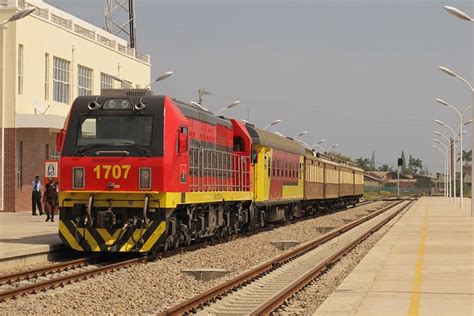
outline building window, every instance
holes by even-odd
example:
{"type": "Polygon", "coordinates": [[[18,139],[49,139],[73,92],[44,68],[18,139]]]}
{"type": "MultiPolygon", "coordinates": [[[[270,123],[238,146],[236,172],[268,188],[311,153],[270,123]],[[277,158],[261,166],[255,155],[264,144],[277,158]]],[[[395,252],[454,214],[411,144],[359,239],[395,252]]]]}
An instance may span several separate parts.
{"type": "Polygon", "coordinates": [[[92,69],[79,65],[78,66],[78,96],[82,96],[91,95],[92,93],[92,69]]]}
{"type": "Polygon", "coordinates": [[[23,94],[23,68],[24,51],[23,46],[24,45],[20,44],[18,46],[18,94],[23,94]]]}
{"type": "Polygon", "coordinates": [[[45,144],[44,153],[44,158],[45,160],[49,160],[50,158],[50,148],[49,144],[45,144]]]}
{"type": "Polygon", "coordinates": [[[47,53],[45,53],[45,65],[44,90],[44,96],[45,100],[49,100],[49,61],[49,54],[47,53]]]}
{"type": "Polygon", "coordinates": [[[18,177],[17,181],[18,183],[18,190],[20,191],[22,190],[23,180],[23,141],[21,141],[19,142],[18,151],[18,177]]]}
{"type": "Polygon", "coordinates": [[[101,89],[113,89],[113,84],[114,78],[110,75],[103,73],[101,73],[101,89]]]}
{"type": "Polygon", "coordinates": [[[58,102],[67,103],[69,102],[70,72],[70,61],[65,60],[54,56],[53,63],[53,100],[58,102]]]}
{"type": "Polygon", "coordinates": [[[53,143],[50,147],[50,158],[48,159],[57,160],[58,160],[60,156],[60,154],[56,149],[56,145],[53,143]]]}

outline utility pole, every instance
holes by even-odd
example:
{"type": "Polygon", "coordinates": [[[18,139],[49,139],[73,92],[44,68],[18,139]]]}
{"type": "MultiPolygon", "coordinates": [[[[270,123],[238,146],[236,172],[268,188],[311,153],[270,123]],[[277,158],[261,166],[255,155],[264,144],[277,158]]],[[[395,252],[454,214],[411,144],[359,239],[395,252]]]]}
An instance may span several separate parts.
{"type": "Polygon", "coordinates": [[[104,13],[105,21],[105,30],[117,36],[123,33],[128,36],[129,43],[129,47],[135,49],[137,48],[136,37],[136,24],[135,9],[134,0],[106,0],[105,3],[104,13]]]}

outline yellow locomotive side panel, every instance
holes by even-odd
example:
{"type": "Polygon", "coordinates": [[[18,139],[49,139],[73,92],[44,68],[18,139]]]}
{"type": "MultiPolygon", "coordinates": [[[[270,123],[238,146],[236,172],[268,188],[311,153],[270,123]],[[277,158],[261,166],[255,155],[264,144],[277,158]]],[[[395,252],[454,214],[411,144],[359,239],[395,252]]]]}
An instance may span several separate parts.
{"type": "Polygon", "coordinates": [[[268,148],[261,146],[256,145],[252,148],[257,151],[257,163],[253,164],[254,184],[254,202],[261,202],[269,200],[270,180],[267,170],[270,166],[269,162],[271,159],[272,150],[268,148]]]}

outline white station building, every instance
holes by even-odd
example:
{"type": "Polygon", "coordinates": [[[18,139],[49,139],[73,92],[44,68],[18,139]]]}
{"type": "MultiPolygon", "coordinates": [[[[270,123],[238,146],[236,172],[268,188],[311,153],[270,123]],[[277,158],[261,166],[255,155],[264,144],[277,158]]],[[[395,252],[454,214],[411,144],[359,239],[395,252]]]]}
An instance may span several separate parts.
{"type": "Polygon", "coordinates": [[[27,7],[37,8],[33,13],[19,20],[0,26],[0,123],[1,127],[0,144],[0,211],[31,211],[31,183],[37,174],[42,180],[44,176],[43,161],[57,158],[55,143],[56,134],[62,127],[73,100],[79,95],[99,94],[102,88],[145,87],[150,81],[151,64],[149,55],[140,54],[129,47],[126,41],[95,26],[41,1],[9,0],[0,0],[0,23],[9,19],[13,14],[27,7]]]}

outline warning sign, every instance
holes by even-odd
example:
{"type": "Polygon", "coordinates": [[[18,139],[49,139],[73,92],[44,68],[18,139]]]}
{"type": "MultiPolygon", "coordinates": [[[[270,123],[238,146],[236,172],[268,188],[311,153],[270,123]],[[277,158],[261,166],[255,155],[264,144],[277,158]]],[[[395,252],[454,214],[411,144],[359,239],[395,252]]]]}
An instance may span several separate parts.
{"type": "Polygon", "coordinates": [[[50,178],[48,177],[57,178],[58,176],[58,161],[45,161],[45,170],[44,168],[45,174],[45,178],[50,178]]]}

